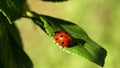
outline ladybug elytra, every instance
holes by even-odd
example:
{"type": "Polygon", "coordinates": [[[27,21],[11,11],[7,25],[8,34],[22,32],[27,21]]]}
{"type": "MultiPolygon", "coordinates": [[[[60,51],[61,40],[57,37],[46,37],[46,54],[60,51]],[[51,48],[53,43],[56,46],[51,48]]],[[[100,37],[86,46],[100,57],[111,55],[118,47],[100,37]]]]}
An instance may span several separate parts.
{"type": "Polygon", "coordinates": [[[71,37],[70,34],[69,34],[63,30],[61,31],[55,32],[54,38],[56,42],[62,46],[66,46],[66,47],[70,45],[71,41],[71,37]]]}

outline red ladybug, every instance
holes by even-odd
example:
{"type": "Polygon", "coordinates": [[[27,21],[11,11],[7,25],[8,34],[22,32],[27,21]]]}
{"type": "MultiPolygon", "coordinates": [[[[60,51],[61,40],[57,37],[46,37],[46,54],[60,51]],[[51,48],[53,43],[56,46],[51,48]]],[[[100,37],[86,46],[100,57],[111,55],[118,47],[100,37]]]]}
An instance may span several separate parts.
{"type": "Polygon", "coordinates": [[[66,46],[66,47],[70,45],[71,41],[71,37],[70,34],[69,34],[63,30],[61,31],[55,32],[54,38],[56,42],[62,46],[66,46]]]}

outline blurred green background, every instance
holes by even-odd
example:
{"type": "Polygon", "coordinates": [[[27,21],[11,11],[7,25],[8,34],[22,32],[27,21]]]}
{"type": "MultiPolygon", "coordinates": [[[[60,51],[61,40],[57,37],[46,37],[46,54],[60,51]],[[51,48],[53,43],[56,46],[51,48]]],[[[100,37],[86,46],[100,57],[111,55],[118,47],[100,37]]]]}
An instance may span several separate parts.
{"type": "MultiPolygon", "coordinates": [[[[27,2],[30,7],[30,9],[38,13],[47,15],[59,18],[73,22],[77,24],[85,30],[92,39],[98,43],[107,50],[108,53],[106,58],[104,68],[120,68],[120,57],[119,53],[120,49],[120,4],[120,0],[70,0],[66,2],[57,3],[47,2],[43,2],[39,0],[27,0],[27,2]]],[[[24,47],[24,48],[26,52],[34,63],[34,68],[100,68],[99,66],[79,56],[75,56],[68,54],[57,46],[55,46],[54,42],[37,26],[29,19],[24,18],[20,18],[22,19],[16,21],[16,23],[20,31],[22,39],[23,39],[24,47]]]]}

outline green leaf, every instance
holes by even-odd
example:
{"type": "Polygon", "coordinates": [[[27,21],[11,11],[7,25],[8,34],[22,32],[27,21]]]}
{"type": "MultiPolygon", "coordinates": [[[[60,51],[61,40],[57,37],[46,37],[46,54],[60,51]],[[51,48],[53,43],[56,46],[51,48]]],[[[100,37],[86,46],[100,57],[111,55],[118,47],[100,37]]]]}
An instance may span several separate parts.
{"type": "Polygon", "coordinates": [[[24,0],[0,0],[0,12],[1,12],[6,16],[10,23],[15,20],[21,17],[23,13],[23,4],[24,0]]]}
{"type": "Polygon", "coordinates": [[[0,68],[33,68],[33,65],[29,57],[27,56],[22,47],[22,44],[18,30],[15,25],[13,22],[13,24],[9,24],[9,23],[6,17],[1,13],[0,14],[0,68]]]}
{"type": "Polygon", "coordinates": [[[53,34],[53,30],[51,26],[48,26],[50,25],[46,22],[48,21],[45,21],[42,17],[41,20],[42,21],[44,22],[44,28],[48,28],[50,30],[45,29],[45,30],[49,36],[52,36],[53,34]]]}
{"type": "Polygon", "coordinates": [[[39,15],[33,12],[31,12],[28,14],[27,15],[32,18],[34,22],[38,24],[39,22],[39,24],[41,23],[42,25],[38,25],[41,27],[42,26],[43,30],[51,37],[53,38],[53,36],[54,38],[53,33],[57,31],[64,30],[70,34],[72,38],[72,42],[70,46],[71,47],[66,47],[62,48],[67,51],[66,52],[76,55],[79,55],[89,60],[90,61],[91,61],[103,67],[104,66],[105,58],[107,53],[105,49],[95,42],[89,38],[86,32],[81,28],[77,25],[73,23],[59,19],[43,15],[39,15]],[[30,15],[32,16],[29,16],[30,15]]]}
{"type": "Polygon", "coordinates": [[[53,2],[58,2],[69,1],[67,0],[43,0],[41,1],[53,2]]]}

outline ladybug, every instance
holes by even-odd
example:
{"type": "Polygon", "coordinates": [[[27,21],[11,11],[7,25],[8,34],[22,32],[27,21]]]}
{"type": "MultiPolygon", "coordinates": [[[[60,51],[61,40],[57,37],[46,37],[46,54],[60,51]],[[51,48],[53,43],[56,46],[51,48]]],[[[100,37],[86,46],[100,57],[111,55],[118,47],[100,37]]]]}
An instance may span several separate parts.
{"type": "Polygon", "coordinates": [[[55,41],[62,46],[64,46],[68,47],[70,44],[72,40],[70,34],[69,34],[63,30],[55,32],[54,37],[55,41]]]}

